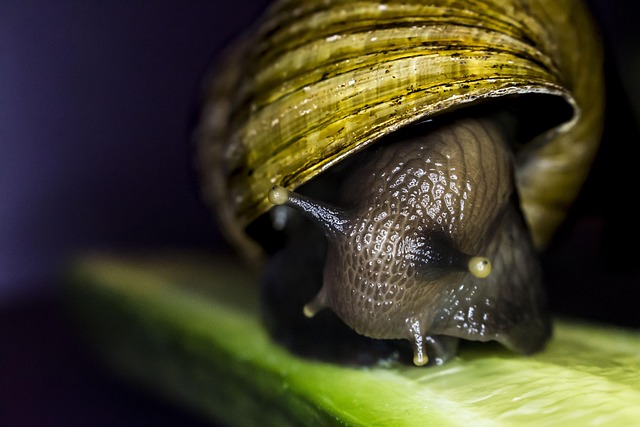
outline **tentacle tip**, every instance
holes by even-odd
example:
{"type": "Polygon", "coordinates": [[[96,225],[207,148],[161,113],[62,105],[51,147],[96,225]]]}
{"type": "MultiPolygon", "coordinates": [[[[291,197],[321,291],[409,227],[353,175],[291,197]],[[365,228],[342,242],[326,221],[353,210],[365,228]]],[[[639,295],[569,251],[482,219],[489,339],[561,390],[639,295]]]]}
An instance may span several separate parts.
{"type": "Polygon", "coordinates": [[[413,363],[417,366],[423,366],[427,364],[429,360],[427,356],[423,353],[419,352],[414,354],[413,363]]]}
{"type": "Polygon", "coordinates": [[[282,205],[286,203],[289,199],[289,191],[283,187],[278,185],[275,185],[269,190],[268,195],[268,199],[272,204],[277,205],[282,205]]]}
{"type": "Polygon", "coordinates": [[[303,313],[305,317],[310,318],[314,317],[317,313],[319,311],[317,307],[315,307],[313,303],[310,303],[305,305],[303,309],[303,313]]]}
{"type": "Polygon", "coordinates": [[[491,273],[492,269],[491,263],[489,259],[485,257],[475,256],[470,259],[468,263],[468,269],[470,273],[474,276],[478,278],[484,278],[488,277],[491,273]]]}

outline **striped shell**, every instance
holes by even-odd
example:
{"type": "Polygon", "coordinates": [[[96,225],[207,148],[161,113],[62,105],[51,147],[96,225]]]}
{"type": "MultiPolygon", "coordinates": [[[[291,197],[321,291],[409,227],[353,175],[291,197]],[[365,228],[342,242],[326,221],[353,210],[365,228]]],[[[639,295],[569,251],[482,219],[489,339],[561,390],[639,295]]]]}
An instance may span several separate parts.
{"type": "Polygon", "coordinates": [[[276,2],[250,32],[232,46],[208,83],[201,123],[196,135],[203,194],[216,213],[221,228],[248,257],[258,258],[262,250],[245,235],[245,227],[270,207],[265,195],[275,183],[293,189],[335,164],[399,128],[463,106],[506,97],[537,97],[527,120],[554,124],[518,152],[517,181],[522,207],[538,247],[544,247],[577,194],[597,150],[602,127],[603,93],[600,43],[584,5],[575,0],[378,1],[284,0],[276,2]],[[565,121],[546,116],[558,113],[553,103],[570,108],[565,121]]]}

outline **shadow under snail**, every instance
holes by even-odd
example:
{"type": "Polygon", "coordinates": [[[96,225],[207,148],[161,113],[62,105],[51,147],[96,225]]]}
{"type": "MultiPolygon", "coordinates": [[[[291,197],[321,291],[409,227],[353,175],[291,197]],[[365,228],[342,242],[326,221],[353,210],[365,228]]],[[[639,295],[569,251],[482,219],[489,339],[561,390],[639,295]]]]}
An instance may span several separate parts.
{"type": "MultiPolygon", "coordinates": [[[[309,318],[328,307],[357,334],[376,339],[409,341],[415,365],[441,364],[455,354],[458,339],[497,341],[515,352],[530,354],[542,349],[552,333],[538,253],[544,249],[577,194],[598,148],[602,126],[603,90],[599,39],[584,5],[573,0],[435,1],[279,1],[272,5],[254,27],[232,46],[207,83],[200,125],[196,133],[203,197],[209,202],[224,233],[247,258],[259,264],[269,255],[266,281],[309,318]],[[308,286],[316,296],[297,306],[296,288],[308,286]]],[[[312,319],[304,333],[315,341],[320,335],[312,319]]],[[[280,306],[270,308],[272,316],[279,316],[280,306]]]]}

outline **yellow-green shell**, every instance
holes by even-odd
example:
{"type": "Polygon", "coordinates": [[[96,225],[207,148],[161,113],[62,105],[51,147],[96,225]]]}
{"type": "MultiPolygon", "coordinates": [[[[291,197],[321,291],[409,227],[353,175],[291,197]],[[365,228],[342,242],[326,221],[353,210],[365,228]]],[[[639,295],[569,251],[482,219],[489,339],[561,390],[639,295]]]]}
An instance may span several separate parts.
{"type": "MultiPolygon", "coordinates": [[[[535,148],[518,167],[517,180],[524,212],[537,245],[542,248],[564,216],[586,176],[600,140],[603,104],[600,43],[585,7],[578,0],[394,1],[358,1],[284,0],[275,3],[251,31],[230,48],[224,62],[218,66],[209,85],[197,138],[204,196],[215,211],[222,230],[251,257],[261,252],[243,233],[246,226],[270,207],[266,193],[275,183],[293,189],[357,151],[401,127],[463,105],[515,94],[541,93],[563,98],[573,109],[573,117],[536,139],[535,148]]],[[[531,120],[538,120],[546,114],[544,106],[531,120]]]]}

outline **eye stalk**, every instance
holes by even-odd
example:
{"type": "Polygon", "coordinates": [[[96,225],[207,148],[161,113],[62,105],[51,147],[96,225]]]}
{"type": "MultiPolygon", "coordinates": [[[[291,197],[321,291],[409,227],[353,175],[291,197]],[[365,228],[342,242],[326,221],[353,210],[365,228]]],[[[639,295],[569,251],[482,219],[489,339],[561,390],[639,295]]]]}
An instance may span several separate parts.
{"type": "Polygon", "coordinates": [[[491,274],[491,261],[486,257],[469,255],[458,250],[447,235],[440,231],[433,230],[429,232],[406,240],[412,243],[405,246],[405,258],[416,263],[418,270],[424,279],[429,280],[436,280],[446,274],[453,271],[467,271],[477,278],[483,279],[487,277],[491,274]]]}
{"type": "Polygon", "coordinates": [[[314,200],[297,193],[288,190],[281,186],[276,185],[272,187],[268,193],[268,198],[271,203],[275,205],[286,205],[297,209],[321,227],[326,235],[330,237],[343,232],[348,223],[346,216],[342,210],[314,200]]]}

